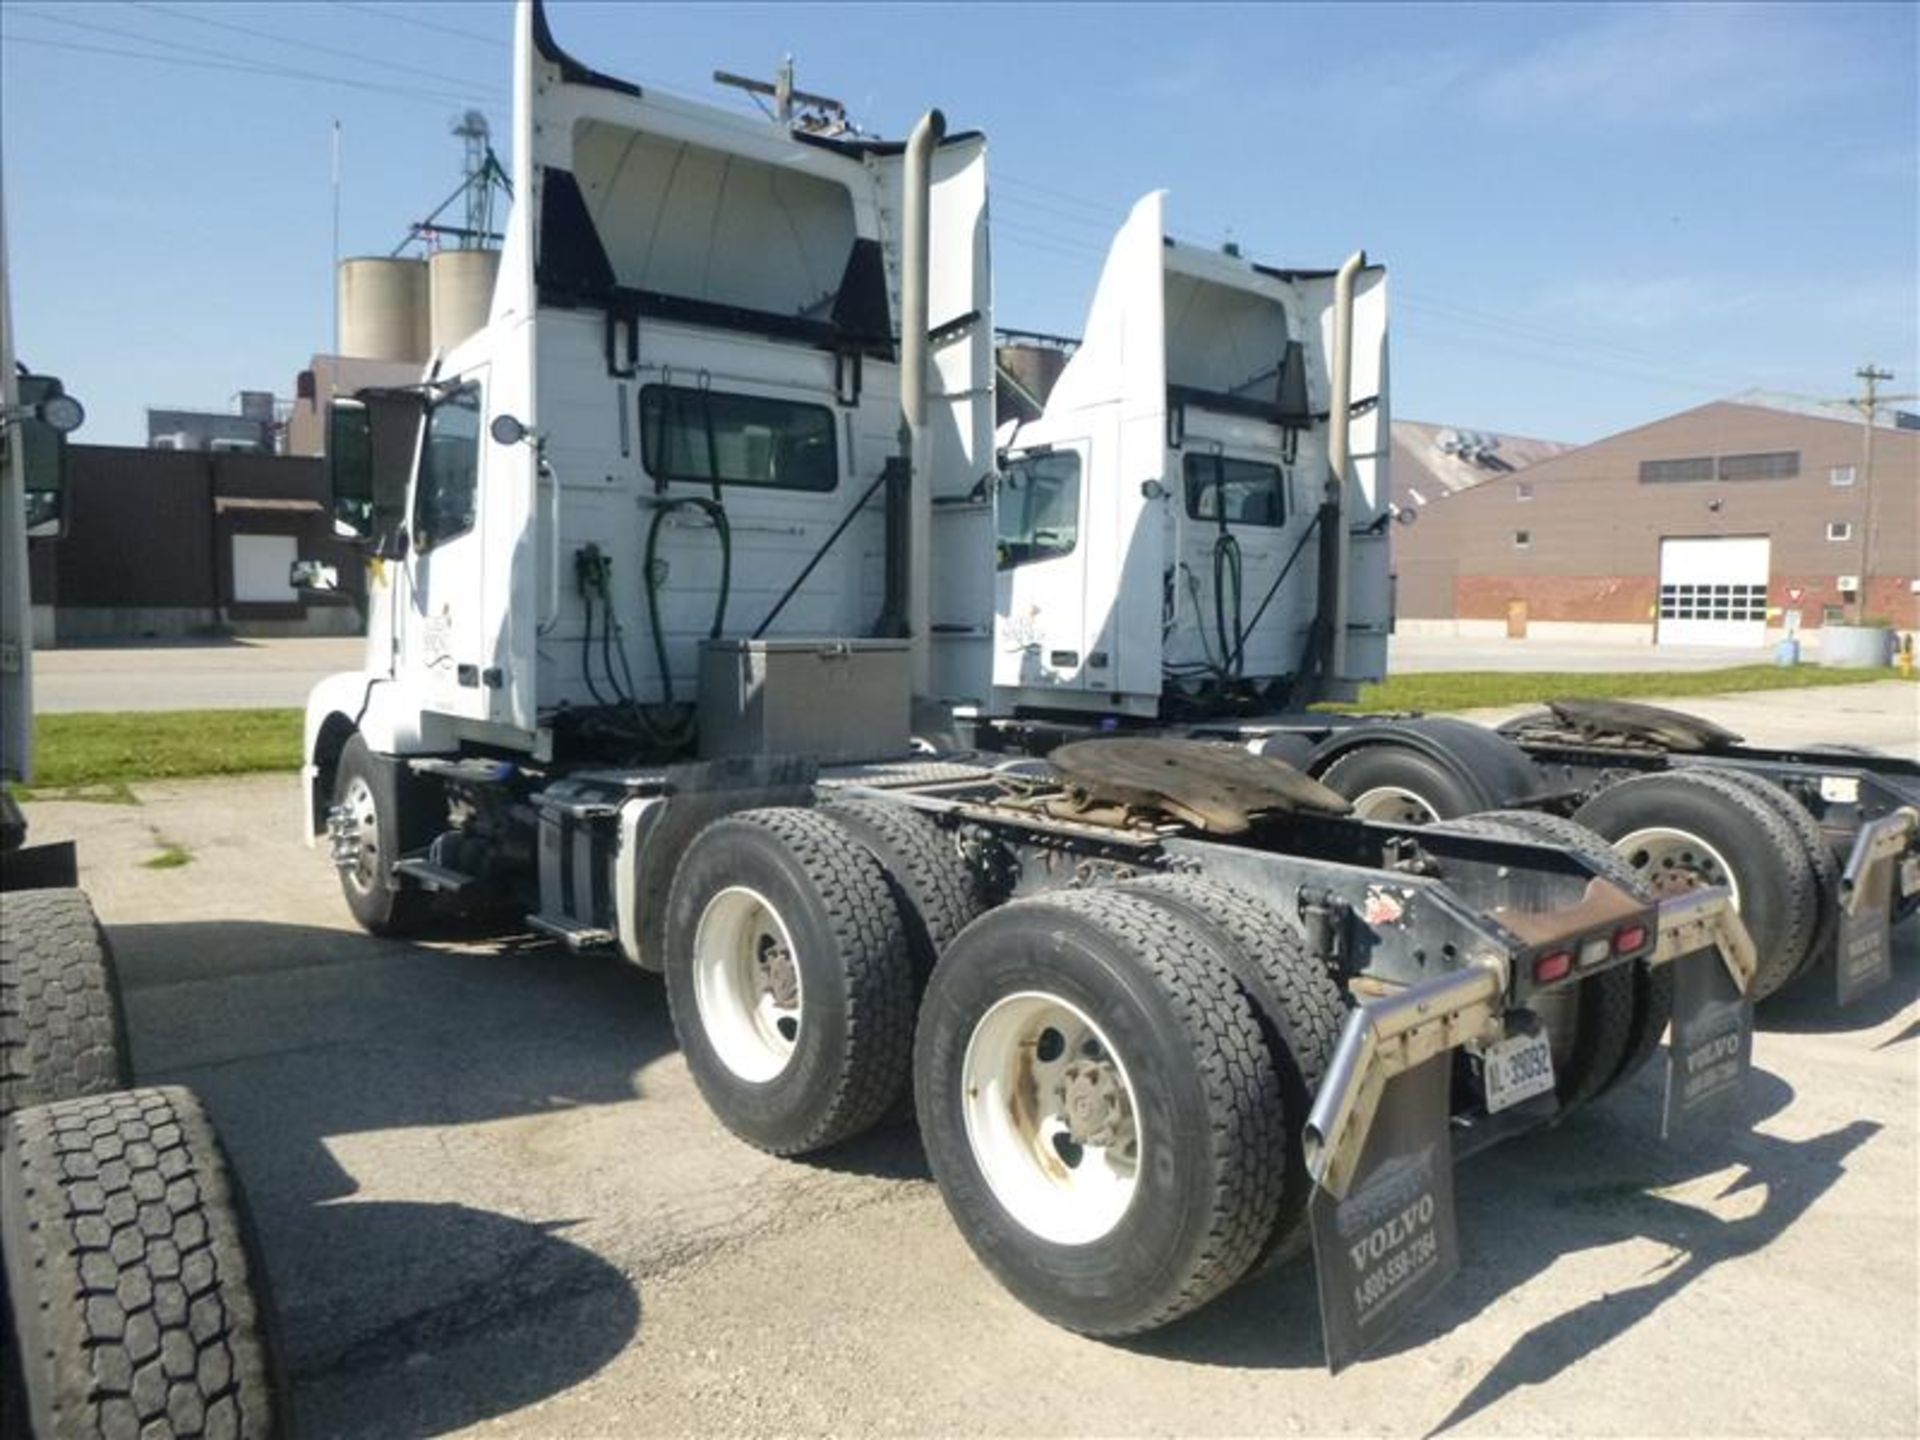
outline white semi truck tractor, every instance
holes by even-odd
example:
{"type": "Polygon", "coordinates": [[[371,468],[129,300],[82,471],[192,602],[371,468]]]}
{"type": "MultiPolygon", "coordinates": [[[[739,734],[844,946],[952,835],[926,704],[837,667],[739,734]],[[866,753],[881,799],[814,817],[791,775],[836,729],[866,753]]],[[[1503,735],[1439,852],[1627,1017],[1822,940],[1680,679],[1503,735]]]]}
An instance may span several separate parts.
{"type": "Polygon", "coordinates": [[[365,665],[315,688],[304,728],[308,834],[328,849],[354,916],[373,932],[425,934],[461,908],[511,906],[571,950],[611,950],[663,976],[685,1061],[712,1111],[741,1140],[782,1156],[820,1151],[913,1107],[947,1207],[987,1268],[1029,1307],[1076,1331],[1120,1336],[1165,1324],[1313,1243],[1331,1364],[1360,1355],[1455,1269],[1450,1157],[1593,1102],[1637,1072],[1672,1022],[1668,1118],[1704,1124],[1738,1088],[1749,1052],[1753,946],[1720,886],[1655,895],[1600,841],[1560,818],[1519,811],[1419,827],[1355,817],[1350,802],[1268,753],[1165,733],[1158,697],[1228,625],[1244,673],[1300,669],[1338,691],[1385,666],[1385,273],[1357,257],[1333,269],[1279,270],[1170,241],[1158,195],[1142,201],[1114,245],[1081,348],[1039,418],[997,447],[985,140],[928,111],[903,143],[792,128],[645,91],[565,54],[536,3],[519,5],[515,49],[514,198],[488,321],[408,384],[336,401],[328,446],[338,522],[367,552],[370,621],[365,665]],[[1036,757],[978,749],[1027,712],[1072,718],[1085,734],[1036,757]],[[1217,572],[1290,617],[1256,639],[1206,599],[1217,572]]]}
{"type": "Polygon", "coordinates": [[[61,533],[65,436],[85,418],[56,378],[28,373],[15,354],[4,210],[0,207],[0,1246],[5,1304],[0,1307],[0,1435],[66,1440],[143,1436],[275,1436],[285,1432],[286,1399],[268,1337],[266,1276],[246,1221],[236,1179],[207,1114],[190,1091],[177,1085],[133,1088],[126,1029],[112,951],[78,878],[72,843],[26,844],[26,818],[8,787],[32,780],[32,650],[28,537],[61,533]]]}

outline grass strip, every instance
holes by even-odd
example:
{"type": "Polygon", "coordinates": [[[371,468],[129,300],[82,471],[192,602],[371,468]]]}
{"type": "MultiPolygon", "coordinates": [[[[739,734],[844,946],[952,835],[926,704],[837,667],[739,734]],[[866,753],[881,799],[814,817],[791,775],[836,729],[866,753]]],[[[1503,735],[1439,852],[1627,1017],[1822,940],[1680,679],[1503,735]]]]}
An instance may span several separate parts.
{"type": "Polygon", "coordinates": [[[301,762],[302,710],[288,709],[54,713],[36,716],[34,796],[46,798],[81,787],[118,786],[130,781],[298,769],[301,762]]]}
{"type": "Polygon", "coordinates": [[[1357,704],[1319,707],[1348,712],[1399,711],[1437,712],[1544,703],[1550,699],[1681,699],[1689,697],[1844,686],[1900,678],[1895,670],[1756,665],[1699,671],[1566,672],[1512,672],[1470,671],[1403,674],[1363,688],[1357,704]]]}
{"type": "MultiPolygon", "coordinates": [[[[123,786],[133,781],[298,769],[301,762],[302,711],[295,709],[47,713],[35,718],[36,770],[34,786],[21,797],[131,800],[123,786]]],[[[1609,672],[1440,672],[1407,674],[1364,688],[1358,705],[1318,708],[1361,711],[1445,711],[1539,703],[1551,698],[1670,698],[1849,685],[1898,678],[1891,669],[1838,669],[1758,665],[1706,671],[1609,672]]]]}

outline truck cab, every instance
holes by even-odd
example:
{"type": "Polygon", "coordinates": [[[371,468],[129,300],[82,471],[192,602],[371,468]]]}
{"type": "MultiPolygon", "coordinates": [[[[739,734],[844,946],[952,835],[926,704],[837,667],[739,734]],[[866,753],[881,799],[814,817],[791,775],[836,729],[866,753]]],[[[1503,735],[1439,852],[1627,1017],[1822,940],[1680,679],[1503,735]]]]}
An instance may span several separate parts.
{"type": "Polygon", "coordinates": [[[1309,698],[1349,698],[1359,683],[1384,676],[1390,607],[1384,522],[1391,512],[1386,461],[1388,425],[1384,270],[1359,266],[1344,305],[1336,294],[1340,271],[1282,270],[1176,241],[1166,234],[1164,193],[1141,199],[1113,242],[1080,341],[1036,418],[1003,426],[997,538],[995,705],[997,714],[1093,712],[1150,719],[1207,688],[1239,687],[1276,703],[1309,698]],[[1331,413],[1339,389],[1350,422],[1347,464],[1334,465],[1331,413]],[[1344,656],[1334,662],[1333,599],[1345,595],[1344,656]],[[1336,374],[1335,348],[1344,324],[1352,364],[1336,374]]]}
{"type": "Polygon", "coordinates": [[[355,732],[380,756],[451,755],[467,748],[546,759],[609,740],[626,752],[685,749],[704,646],[710,639],[912,637],[916,697],[981,705],[990,690],[992,345],[983,137],[934,134],[928,156],[926,423],[910,438],[901,425],[903,188],[909,146],[849,133],[814,133],[654,93],[586,67],[559,48],[538,5],[521,5],[516,60],[514,195],[488,321],[476,334],[434,357],[417,383],[337,401],[328,425],[337,520],[369,553],[369,622],[365,666],[322,683],[308,712],[309,832],[317,832],[341,746],[355,732]],[[889,467],[906,472],[934,538],[890,530],[889,467]],[[909,543],[921,561],[904,581],[909,543]]]}

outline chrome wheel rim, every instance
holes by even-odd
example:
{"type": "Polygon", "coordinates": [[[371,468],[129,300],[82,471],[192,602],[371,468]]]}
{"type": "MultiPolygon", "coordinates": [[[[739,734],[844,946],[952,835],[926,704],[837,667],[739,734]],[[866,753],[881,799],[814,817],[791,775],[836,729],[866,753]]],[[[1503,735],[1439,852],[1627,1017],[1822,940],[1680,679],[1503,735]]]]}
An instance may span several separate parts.
{"type": "Polygon", "coordinates": [[[347,815],[352,858],[343,871],[348,882],[358,893],[370,893],[380,881],[382,861],[377,803],[370,784],[363,776],[352,776],[341,804],[347,815]]]}

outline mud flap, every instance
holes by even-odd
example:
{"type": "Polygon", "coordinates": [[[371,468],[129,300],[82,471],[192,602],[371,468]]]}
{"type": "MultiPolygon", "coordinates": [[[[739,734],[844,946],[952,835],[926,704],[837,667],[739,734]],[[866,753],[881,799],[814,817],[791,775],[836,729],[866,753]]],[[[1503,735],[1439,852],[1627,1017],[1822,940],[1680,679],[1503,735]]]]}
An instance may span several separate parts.
{"type": "Polygon", "coordinates": [[[1661,1138],[1669,1138],[1677,1127],[1725,1109],[1739,1097],[1753,1056],[1753,1003],[1716,949],[1706,949],[1673,962],[1674,998],[1661,1138]]]}
{"type": "Polygon", "coordinates": [[[1327,1365],[1334,1374],[1364,1356],[1445,1285],[1460,1269],[1449,1112],[1452,1067],[1450,1053],[1443,1053],[1391,1079],[1384,1088],[1356,1168],[1343,1198],[1317,1185],[1309,1203],[1327,1365]]]}
{"type": "Polygon", "coordinates": [[[1835,1000],[1844,1007],[1879,988],[1892,977],[1891,935],[1896,875],[1902,880],[1902,889],[1916,858],[1903,854],[1916,825],[1915,812],[1904,808],[1867,824],[1857,835],[1841,881],[1842,912],[1835,968],[1835,1000]]]}

